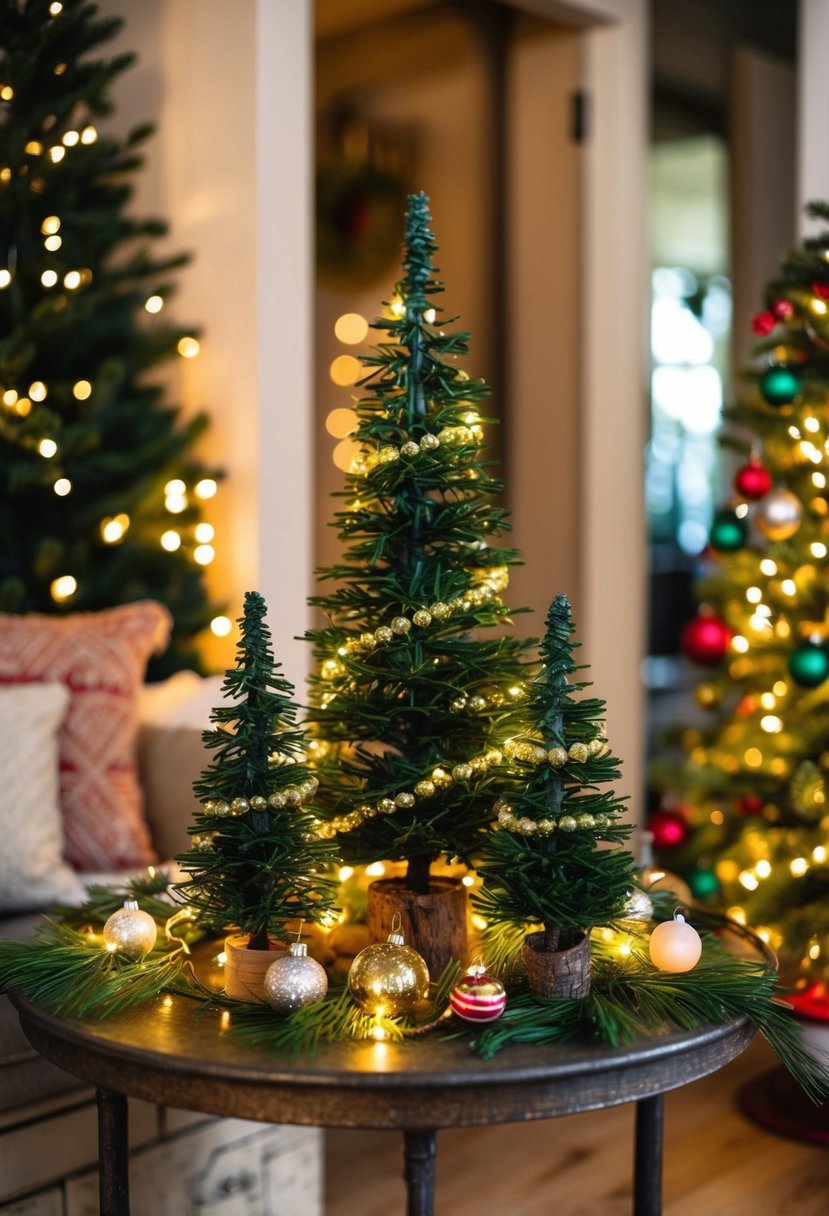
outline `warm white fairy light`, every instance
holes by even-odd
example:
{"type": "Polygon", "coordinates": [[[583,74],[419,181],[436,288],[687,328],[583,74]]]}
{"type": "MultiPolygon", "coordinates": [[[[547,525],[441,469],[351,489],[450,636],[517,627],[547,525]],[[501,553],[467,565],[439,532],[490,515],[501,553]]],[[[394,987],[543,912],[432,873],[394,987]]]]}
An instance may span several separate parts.
{"type": "Polygon", "coordinates": [[[63,477],[56,480],[53,486],[53,489],[56,495],[63,497],[67,496],[72,490],[72,484],[69,478],[63,477]]]}
{"type": "Polygon", "coordinates": [[[214,526],[206,522],[198,523],[194,530],[195,540],[201,544],[206,544],[213,540],[215,533],[214,526]]]}
{"type": "Polygon", "coordinates": [[[88,380],[83,379],[76,381],[73,387],[73,395],[76,399],[81,401],[86,400],[91,396],[92,390],[92,385],[88,380]]]}
{"type": "Polygon", "coordinates": [[[732,638],[731,643],[732,649],[739,653],[746,653],[749,648],[749,642],[743,635],[736,635],[732,638]]]}
{"type": "Polygon", "coordinates": [[[11,282],[12,277],[10,272],[6,268],[0,269],[0,290],[8,287],[11,282]]]}
{"type": "Polygon", "coordinates": [[[758,604],[762,599],[762,592],[760,588],[752,586],[747,589],[746,596],[747,601],[754,604],[758,604]]]}
{"type": "Polygon", "coordinates": [[[174,530],[167,530],[161,535],[160,542],[162,547],[169,552],[173,552],[179,549],[182,542],[180,534],[174,530]]]}
{"type": "Polygon", "coordinates": [[[49,150],[49,157],[53,163],[59,163],[64,159],[66,152],[65,148],[60,145],[54,145],[49,150]]]}
{"type": "Polygon", "coordinates": [[[338,871],[338,881],[343,882],[350,878],[354,873],[354,868],[347,865],[342,865],[338,871]]]}
{"type": "Polygon", "coordinates": [[[28,154],[34,156],[38,156],[42,154],[43,150],[43,146],[41,142],[36,140],[30,140],[24,147],[24,151],[28,154]]]}
{"type": "Polygon", "coordinates": [[[357,345],[363,342],[368,334],[369,326],[368,320],[359,313],[345,313],[338,317],[334,325],[334,332],[337,339],[345,345],[357,345]]]}
{"type": "Polygon", "coordinates": [[[58,274],[53,270],[46,270],[41,275],[41,282],[44,287],[51,288],[58,282],[58,274]]]}
{"type": "Polygon", "coordinates": [[[344,354],[336,357],[329,366],[329,376],[333,383],[341,387],[352,385],[362,376],[363,366],[355,356],[344,354]]]}
{"type": "Polygon", "coordinates": [[[36,380],[29,385],[28,394],[31,399],[36,402],[41,402],[46,399],[47,393],[46,385],[42,381],[36,380]]]}
{"type": "Polygon", "coordinates": [[[92,145],[97,139],[98,134],[96,128],[92,125],[88,125],[81,133],[81,142],[85,145],[92,145]]]}
{"type": "Polygon", "coordinates": [[[128,515],[123,512],[115,516],[105,519],[101,524],[101,535],[106,544],[117,544],[122,540],[129,526],[130,521],[128,515]]]}
{"type": "Polygon", "coordinates": [[[201,565],[208,565],[215,559],[215,550],[213,546],[208,544],[197,545],[193,553],[194,560],[201,565]]]}
{"type": "Polygon", "coordinates": [[[822,542],[812,542],[809,547],[811,555],[819,560],[827,556],[827,546],[822,542]]]}
{"type": "Polygon", "coordinates": [[[52,17],[59,15],[63,9],[63,3],[59,0],[52,0],[49,6],[49,12],[52,17]]]}
{"type": "Polygon", "coordinates": [[[62,238],[58,234],[45,237],[44,244],[45,249],[49,252],[55,252],[60,249],[62,242],[62,238]]]}
{"type": "Polygon", "coordinates": [[[177,345],[178,353],[184,358],[190,359],[196,357],[200,351],[200,345],[197,339],[191,336],[185,336],[180,339],[177,345]]]}
{"type": "Polygon", "coordinates": [[[80,137],[80,133],[76,130],[67,130],[62,137],[62,142],[65,147],[74,147],[79,143],[80,137]]]}
{"type": "Polygon", "coordinates": [[[793,579],[786,579],[781,582],[781,589],[784,594],[789,597],[794,597],[797,593],[797,588],[793,579]]]}
{"type": "Polygon", "coordinates": [[[168,512],[175,514],[180,514],[187,508],[187,499],[185,495],[177,493],[175,494],[168,494],[165,499],[165,506],[168,512]]]}
{"type": "Polygon", "coordinates": [[[827,304],[822,299],[815,297],[810,301],[809,306],[811,312],[817,316],[824,316],[827,312],[827,304]]]}
{"type": "Polygon", "coordinates": [[[76,270],[71,270],[65,275],[63,281],[65,287],[69,290],[76,290],[81,284],[81,276],[80,272],[76,270]]]}
{"type": "Polygon", "coordinates": [[[818,864],[823,864],[827,858],[827,851],[824,846],[818,845],[812,850],[812,859],[818,864]]]}
{"type": "Polygon", "coordinates": [[[824,474],[820,472],[813,472],[811,476],[812,485],[819,489],[825,488],[826,484],[826,478],[824,474]]]}
{"type": "Polygon", "coordinates": [[[748,870],[745,870],[739,874],[739,883],[747,890],[752,891],[756,890],[759,885],[758,879],[755,874],[748,870]]]}
{"type": "Polygon", "coordinates": [[[52,215],[45,218],[41,224],[41,232],[45,235],[52,235],[59,231],[61,224],[60,217],[52,215]]]}
{"type": "Polygon", "coordinates": [[[368,877],[382,877],[385,872],[385,865],[381,862],[375,862],[366,866],[365,872],[368,877]]]}
{"type": "Polygon", "coordinates": [[[762,717],[760,721],[760,725],[762,730],[767,733],[779,733],[783,728],[783,723],[781,719],[775,715],[768,714],[762,717]]]}
{"type": "Polygon", "coordinates": [[[157,314],[162,310],[164,303],[163,297],[157,294],[149,297],[145,302],[144,307],[147,312],[151,314],[157,314]]]}
{"type": "Polygon", "coordinates": [[[74,576],[68,574],[57,577],[50,585],[50,593],[53,599],[57,602],[63,601],[71,597],[77,589],[77,581],[74,576]]]}
{"type": "Polygon", "coordinates": [[[759,878],[764,879],[769,877],[772,871],[771,863],[766,859],[761,859],[756,864],[754,868],[756,874],[759,878]]]}
{"type": "Polygon", "coordinates": [[[398,296],[394,296],[389,305],[389,310],[392,316],[396,319],[400,319],[405,315],[406,307],[404,301],[398,296]]]}
{"type": "Polygon", "coordinates": [[[760,569],[762,573],[769,577],[774,576],[777,572],[778,568],[776,563],[773,559],[765,558],[760,561],[760,569]]]}
{"type": "Polygon", "coordinates": [[[232,629],[232,621],[226,616],[220,615],[213,618],[210,623],[211,632],[218,637],[224,637],[228,636],[232,629]]]}
{"type": "Polygon", "coordinates": [[[736,517],[742,519],[746,517],[748,513],[748,504],[744,503],[739,503],[734,509],[736,517]]]}
{"type": "Polygon", "coordinates": [[[217,482],[211,478],[205,478],[197,482],[194,489],[196,496],[202,499],[208,499],[214,497],[217,491],[217,482]]]}
{"type": "Polygon", "coordinates": [[[55,456],[58,450],[58,446],[54,439],[48,438],[43,438],[38,444],[38,451],[44,458],[49,459],[55,456]]]}
{"type": "Polygon", "coordinates": [[[777,701],[776,696],[771,692],[765,692],[760,695],[760,703],[761,707],[767,710],[771,710],[775,708],[777,701]]]}
{"type": "Polygon", "coordinates": [[[789,865],[790,872],[793,877],[801,877],[805,875],[809,867],[809,863],[805,857],[797,857],[792,859],[789,865]]]}

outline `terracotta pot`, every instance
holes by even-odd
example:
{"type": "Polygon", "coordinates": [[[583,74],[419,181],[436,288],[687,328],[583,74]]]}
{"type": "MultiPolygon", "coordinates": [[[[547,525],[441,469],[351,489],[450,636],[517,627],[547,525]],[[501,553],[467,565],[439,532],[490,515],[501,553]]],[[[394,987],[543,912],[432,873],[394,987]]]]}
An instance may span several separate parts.
{"type": "Polygon", "coordinates": [[[224,969],[225,992],[231,998],[265,1004],[264,987],[264,977],[270,965],[278,958],[287,955],[287,947],[285,943],[272,941],[268,950],[251,950],[247,948],[248,936],[231,936],[226,939],[225,944],[226,963],[224,969]]]}
{"type": "Polygon", "coordinates": [[[432,980],[436,980],[450,961],[466,962],[468,954],[467,891],[459,879],[437,877],[431,879],[429,893],[422,894],[407,890],[404,879],[385,879],[374,882],[368,887],[368,927],[373,941],[385,941],[392,931],[392,922],[395,914],[400,914],[401,930],[407,944],[413,947],[425,960],[432,980]]]}
{"type": "Polygon", "coordinates": [[[590,990],[590,942],[588,933],[582,933],[578,942],[570,948],[554,952],[543,951],[540,947],[543,940],[543,932],[536,932],[528,935],[522,950],[522,956],[529,984],[533,993],[545,997],[566,997],[579,998],[587,996],[590,990]]]}

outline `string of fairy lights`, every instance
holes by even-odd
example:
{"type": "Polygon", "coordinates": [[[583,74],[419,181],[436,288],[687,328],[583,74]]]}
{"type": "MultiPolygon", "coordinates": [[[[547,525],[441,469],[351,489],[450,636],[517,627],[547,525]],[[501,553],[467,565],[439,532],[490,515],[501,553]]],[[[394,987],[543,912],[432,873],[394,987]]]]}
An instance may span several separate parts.
{"type": "MultiPolygon", "coordinates": [[[[204,520],[186,528],[174,526],[175,518],[187,509],[191,496],[204,502],[216,496],[217,482],[207,476],[188,486],[180,477],[169,480],[164,487],[164,508],[170,517],[170,526],[162,527],[157,541],[165,552],[174,553],[184,548],[198,565],[207,566],[215,560],[215,526],[204,520]]],[[[77,119],[86,112],[83,102],[76,103],[73,125],[50,141],[49,136],[58,121],[52,115],[43,121],[43,138],[29,140],[23,147],[25,159],[18,172],[27,178],[33,194],[42,193],[45,184],[38,173],[38,160],[45,156],[52,165],[58,165],[77,148],[89,147],[98,141],[98,130],[92,122],[77,119]]],[[[93,283],[93,270],[83,266],[61,266],[54,260],[63,248],[66,234],[62,216],[49,213],[39,223],[45,256],[53,263],[42,270],[39,281],[45,292],[79,293],[93,283]]],[[[0,385],[2,412],[8,420],[28,419],[36,407],[49,400],[51,387],[44,379],[35,377],[25,385],[0,385]]],[[[58,498],[68,498],[74,489],[71,477],[61,467],[60,435],[56,434],[32,438],[26,430],[18,441],[38,454],[45,461],[54,462],[56,473],[50,489],[58,498]]],[[[101,542],[112,547],[123,541],[132,523],[128,512],[118,512],[100,519],[97,527],[101,542]]],[[[79,591],[78,577],[69,570],[50,580],[49,592],[55,604],[66,604],[79,591]]],[[[71,384],[71,398],[80,403],[94,398],[95,382],[81,376],[71,384]]],[[[184,334],[177,343],[177,353],[184,359],[193,359],[201,352],[197,338],[184,334]]],[[[0,268],[0,291],[12,288],[17,267],[11,254],[7,266],[0,268]]],[[[220,638],[228,635],[234,626],[227,616],[216,616],[210,623],[211,632],[220,638]]],[[[156,291],[144,301],[144,310],[151,316],[159,315],[165,304],[164,297],[156,291]]],[[[0,103],[13,101],[15,95],[12,83],[0,81],[0,103]]],[[[61,0],[53,0],[48,10],[51,19],[58,19],[65,8],[61,0]]],[[[13,172],[10,166],[0,166],[0,188],[12,180],[13,172]]],[[[67,69],[67,63],[56,63],[53,70],[60,77],[67,69]]]]}

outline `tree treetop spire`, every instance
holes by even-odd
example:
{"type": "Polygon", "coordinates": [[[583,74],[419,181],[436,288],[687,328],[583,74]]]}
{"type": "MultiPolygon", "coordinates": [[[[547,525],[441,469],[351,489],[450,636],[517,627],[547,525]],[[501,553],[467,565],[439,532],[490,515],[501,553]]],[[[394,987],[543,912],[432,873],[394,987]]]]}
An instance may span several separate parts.
{"type": "Polygon", "coordinates": [[[408,195],[408,203],[405,221],[403,266],[405,271],[403,286],[407,296],[422,295],[433,271],[432,256],[438,247],[431,230],[431,214],[429,208],[429,197],[423,192],[408,195]]]}

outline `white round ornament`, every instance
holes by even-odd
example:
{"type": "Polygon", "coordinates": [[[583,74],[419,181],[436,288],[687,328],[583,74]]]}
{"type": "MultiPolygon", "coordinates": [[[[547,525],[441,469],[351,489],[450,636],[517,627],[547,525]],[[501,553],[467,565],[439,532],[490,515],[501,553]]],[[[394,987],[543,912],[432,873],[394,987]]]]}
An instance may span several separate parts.
{"type": "Polygon", "coordinates": [[[651,935],[649,942],[650,959],[659,970],[674,973],[689,972],[699,961],[702,950],[702,944],[700,936],[681,914],[676,913],[673,920],[664,922],[656,926],[651,935]]]}

